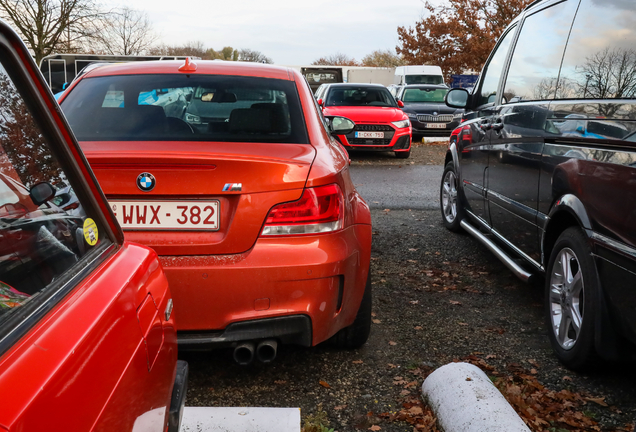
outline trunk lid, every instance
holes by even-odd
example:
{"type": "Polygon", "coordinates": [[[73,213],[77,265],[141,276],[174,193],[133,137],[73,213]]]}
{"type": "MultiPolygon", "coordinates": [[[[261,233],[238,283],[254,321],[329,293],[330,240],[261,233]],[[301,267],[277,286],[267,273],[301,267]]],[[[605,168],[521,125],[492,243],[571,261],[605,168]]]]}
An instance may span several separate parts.
{"type": "Polygon", "coordinates": [[[251,248],[260,234],[263,223],[270,209],[276,204],[300,199],[315,155],[314,147],[305,144],[177,142],[101,142],[82,142],[81,146],[128,239],[154,248],[159,255],[208,255],[241,253],[251,248]],[[142,191],[146,177],[140,186],[137,179],[144,173],[150,173],[155,180],[150,191],[142,191]]]}

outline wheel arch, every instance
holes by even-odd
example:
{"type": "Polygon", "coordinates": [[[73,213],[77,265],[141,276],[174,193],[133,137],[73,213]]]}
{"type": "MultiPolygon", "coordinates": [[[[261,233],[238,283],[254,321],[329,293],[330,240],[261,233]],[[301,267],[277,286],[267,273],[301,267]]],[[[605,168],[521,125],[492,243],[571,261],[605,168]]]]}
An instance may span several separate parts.
{"type": "Polygon", "coordinates": [[[543,231],[542,240],[542,263],[545,269],[552,253],[553,247],[561,233],[571,226],[579,226],[589,240],[589,232],[592,229],[590,219],[581,200],[573,194],[567,194],[558,199],[552,207],[548,216],[546,224],[543,231]]]}

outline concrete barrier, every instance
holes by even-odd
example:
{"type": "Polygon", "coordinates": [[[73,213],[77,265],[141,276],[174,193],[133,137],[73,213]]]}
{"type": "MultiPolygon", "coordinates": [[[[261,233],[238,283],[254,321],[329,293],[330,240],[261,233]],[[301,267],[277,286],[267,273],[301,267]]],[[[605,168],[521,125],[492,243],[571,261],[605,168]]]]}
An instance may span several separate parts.
{"type": "Polygon", "coordinates": [[[439,426],[444,432],[530,432],[530,430],[483,371],[474,365],[463,363],[451,363],[437,369],[425,380],[422,386],[422,395],[436,415],[439,426]]]}

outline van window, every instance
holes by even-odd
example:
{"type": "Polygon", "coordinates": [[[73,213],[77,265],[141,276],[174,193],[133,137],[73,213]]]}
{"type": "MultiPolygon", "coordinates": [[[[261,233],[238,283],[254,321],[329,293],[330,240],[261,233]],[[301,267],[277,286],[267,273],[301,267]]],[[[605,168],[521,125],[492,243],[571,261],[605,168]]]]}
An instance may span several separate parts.
{"type": "Polygon", "coordinates": [[[484,105],[490,103],[494,103],[496,99],[498,86],[503,72],[503,67],[517,26],[513,26],[501,39],[488,63],[485,67],[482,74],[483,78],[480,85],[480,91],[477,106],[484,105]]]}
{"type": "Polygon", "coordinates": [[[421,75],[405,75],[405,82],[407,85],[416,84],[434,84],[432,85],[444,84],[443,77],[439,75],[421,75]]]}
{"type": "Polygon", "coordinates": [[[558,76],[564,49],[578,2],[574,1],[566,1],[542,10],[525,18],[515,47],[504,88],[504,96],[508,102],[515,102],[525,100],[543,100],[554,99],[556,93],[558,97],[562,97],[570,90],[566,88],[557,88],[558,76]]]}
{"type": "MultiPolygon", "coordinates": [[[[636,10],[633,2],[621,0],[609,0],[597,1],[583,0],[575,19],[563,62],[559,87],[571,88],[567,98],[584,99],[627,99],[636,97],[636,34],[634,24],[636,20],[636,10]]],[[[607,116],[612,113],[599,113],[607,116]]]]}

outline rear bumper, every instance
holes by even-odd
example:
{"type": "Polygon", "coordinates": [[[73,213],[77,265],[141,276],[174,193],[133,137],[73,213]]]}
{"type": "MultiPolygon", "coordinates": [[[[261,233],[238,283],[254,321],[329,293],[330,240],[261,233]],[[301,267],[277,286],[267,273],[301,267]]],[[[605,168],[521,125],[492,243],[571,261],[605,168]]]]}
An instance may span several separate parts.
{"type": "Polygon", "coordinates": [[[227,346],[232,346],[238,342],[247,340],[276,339],[285,344],[294,344],[309,347],[312,341],[312,328],[311,319],[306,315],[296,315],[245,321],[231,324],[225,329],[221,331],[201,331],[179,332],[178,337],[179,350],[205,350],[227,346]]]}
{"type": "MultiPolygon", "coordinates": [[[[334,233],[311,236],[299,236],[259,238],[252,249],[242,254],[228,255],[159,257],[173,294],[175,319],[180,332],[180,343],[186,343],[187,335],[203,335],[211,343],[225,343],[258,338],[251,333],[250,326],[242,327],[236,324],[267,319],[302,315],[308,317],[311,327],[311,345],[318,344],[353,322],[363,295],[370,259],[371,225],[356,224],[334,233]],[[239,335],[247,335],[243,340],[239,335]]],[[[290,342],[307,344],[302,336],[290,342]]],[[[285,334],[275,335],[265,334],[264,338],[274,336],[284,339],[285,334]]]]}
{"type": "Polygon", "coordinates": [[[189,370],[187,362],[178,359],[177,363],[175,381],[173,387],[169,412],[168,425],[168,432],[178,432],[180,428],[185,403],[189,370]]]}

